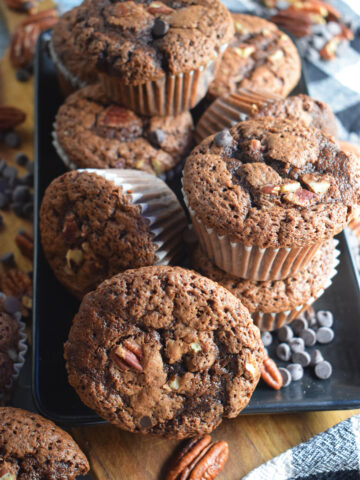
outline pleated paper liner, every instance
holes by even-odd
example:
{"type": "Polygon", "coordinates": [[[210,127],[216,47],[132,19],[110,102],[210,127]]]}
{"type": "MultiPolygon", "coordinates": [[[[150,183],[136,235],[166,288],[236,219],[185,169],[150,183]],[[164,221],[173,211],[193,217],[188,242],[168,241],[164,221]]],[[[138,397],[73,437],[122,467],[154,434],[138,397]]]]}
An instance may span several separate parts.
{"type": "Polygon", "coordinates": [[[183,255],[183,250],[182,233],[187,226],[185,213],[176,196],[164,181],[151,174],[137,170],[125,169],[115,169],[107,170],[88,169],[84,170],[80,170],[94,173],[119,186],[130,199],[132,204],[140,207],[142,216],[148,220],[150,229],[153,235],[153,242],[156,246],[156,255],[154,265],[166,265],[180,261],[183,255]]]}
{"type": "Polygon", "coordinates": [[[52,61],[54,62],[58,79],[60,88],[62,92],[65,97],[69,95],[80,88],[86,87],[87,83],[81,80],[77,77],[70,73],[63,63],[60,59],[55,50],[51,39],[49,42],[49,51],[52,61]]]}
{"type": "MultiPolygon", "coordinates": [[[[338,257],[340,253],[339,249],[335,249],[334,254],[334,262],[332,271],[323,288],[312,297],[305,303],[297,306],[293,309],[281,312],[266,313],[260,312],[253,312],[251,315],[254,322],[259,328],[262,331],[272,331],[292,322],[296,318],[304,311],[308,309],[316,300],[320,298],[327,288],[331,287],[332,280],[337,273],[336,267],[339,263],[338,257]]],[[[335,246],[338,244],[338,240],[334,240],[335,246]]]]}
{"type": "Polygon", "coordinates": [[[223,45],[220,50],[220,55],[201,66],[197,69],[175,75],[166,75],[161,78],[141,84],[133,85],[127,85],[122,82],[120,78],[102,73],[99,74],[100,80],[109,98],[134,111],[139,114],[149,116],[176,116],[195,107],[206,94],[210,83],[212,82],[216,65],[227,45],[223,45]]]}
{"type": "Polygon", "coordinates": [[[226,128],[230,128],[246,118],[246,116],[256,111],[270,101],[281,99],[282,98],[269,92],[261,90],[262,91],[255,90],[243,89],[236,94],[232,94],[222,97],[217,98],[208,108],[201,117],[196,127],[195,134],[195,140],[199,143],[204,139],[226,128]]]}
{"type": "MultiPolygon", "coordinates": [[[[67,169],[71,170],[75,170],[80,169],[75,163],[71,161],[66,153],[58,141],[58,137],[56,131],[56,121],[54,124],[52,135],[53,139],[52,143],[59,157],[60,157],[67,169]]],[[[165,181],[165,182],[173,180],[175,177],[180,175],[183,169],[184,161],[181,161],[171,169],[161,173],[162,174],[157,175],[160,179],[165,181]]],[[[143,171],[139,169],[138,171],[143,171]]]]}
{"type": "Polygon", "coordinates": [[[20,320],[17,320],[19,327],[18,334],[19,332],[19,338],[16,350],[10,350],[8,353],[10,357],[13,361],[13,373],[8,384],[5,387],[5,391],[0,394],[0,405],[5,404],[8,400],[11,394],[11,392],[16,382],[25,363],[27,350],[28,350],[27,341],[26,328],[25,323],[20,320]]]}
{"type": "Polygon", "coordinates": [[[183,190],[184,199],[189,211],[192,220],[193,228],[202,248],[212,262],[221,269],[234,276],[240,278],[259,281],[276,280],[280,280],[292,276],[297,272],[302,270],[312,259],[323,243],[319,243],[311,244],[304,247],[282,248],[262,248],[254,246],[249,246],[242,243],[233,242],[225,235],[219,236],[213,228],[206,227],[189,205],[184,191],[183,190]]]}

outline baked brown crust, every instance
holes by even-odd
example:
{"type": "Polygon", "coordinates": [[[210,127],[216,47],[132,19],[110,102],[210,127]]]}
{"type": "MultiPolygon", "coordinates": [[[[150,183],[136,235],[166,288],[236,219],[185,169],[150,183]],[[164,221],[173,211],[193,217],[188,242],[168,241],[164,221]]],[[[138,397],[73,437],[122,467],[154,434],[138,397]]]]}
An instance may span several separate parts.
{"type": "Polygon", "coordinates": [[[84,403],[105,419],[124,430],[180,438],[211,432],[221,421],[223,417],[235,417],[246,406],[259,379],[263,356],[263,350],[258,328],[254,326],[248,312],[232,294],[214,282],[191,271],[176,267],[159,266],[127,271],[103,282],[97,289],[85,296],[75,317],[65,347],[66,366],[70,382],[84,403]],[[136,354],[136,358],[123,354],[127,347],[136,354]]]}
{"type": "Polygon", "coordinates": [[[351,219],[353,207],[358,203],[360,191],[360,160],[341,151],[336,141],[319,130],[307,127],[301,123],[283,119],[266,117],[240,123],[228,131],[229,139],[228,146],[216,146],[216,136],[210,136],[194,149],[187,159],[184,170],[183,185],[189,206],[206,227],[213,228],[218,235],[225,235],[235,242],[262,247],[298,247],[325,241],[341,231],[351,219]],[[315,189],[326,187],[325,193],[314,193],[309,183],[316,183],[315,189]],[[289,193],[293,186],[298,191],[289,193]]]}
{"type": "Polygon", "coordinates": [[[270,313],[277,313],[295,309],[297,306],[305,304],[309,300],[314,297],[324,288],[334,269],[335,255],[334,257],[335,250],[334,241],[331,239],[324,244],[318,251],[305,269],[297,273],[293,276],[282,280],[258,282],[259,281],[246,280],[237,278],[221,270],[213,264],[204,253],[198,245],[195,249],[192,254],[191,266],[201,274],[222,285],[234,294],[248,309],[251,314],[255,312],[270,313]]]}
{"type": "Polygon", "coordinates": [[[215,78],[209,88],[208,96],[212,99],[232,93],[236,93],[239,88],[248,88],[266,90],[286,97],[296,85],[300,77],[301,69],[300,59],[296,47],[288,36],[279,30],[276,25],[261,18],[254,16],[242,14],[232,14],[233,21],[235,26],[235,33],[217,69],[215,78]]]}
{"type": "Polygon", "coordinates": [[[175,75],[197,69],[217,57],[222,46],[228,43],[233,34],[233,26],[230,14],[224,5],[218,0],[165,0],[161,2],[151,2],[143,0],[127,1],[106,1],[86,1],[78,10],[77,21],[73,31],[75,46],[97,61],[97,67],[101,72],[120,77],[123,84],[141,84],[171,74],[175,75]],[[162,36],[154,35],[154,25],[156,17],[167,23],[168,31],[162,36]],[[162,8],[155,8],[157,3],[162,8]]]}
{"type": "Polygon", "coordinates": [[[175,117],[142,117],[129,110],[113,104],[107,98],[100,85],[92,85],[79,90],[66,99],[65,103],[60,108],[56,117],[56,133],[58,142],[70,161],[79,168],[133,168],[143,170],[155,174],[161,174],[173,168],[182,161],[191,149],[193,124],[191,114],[186,112],[175,117]]]}
{"type": "Polygon", "coordinates": [[[94,173],[73,171],[56,178],[48,187],[43,198],[40,210],[40,228],[42,245],[47,259],[58,280],[76,296],[80,298],[87,292],[93,289],[105,279],[129,267],[137,267],[154,264],[156,249],[148,220],[141,215],[141,206],[132,204],[130,198],[120,187],[94,173]],[[74,254],[72,259],[68,252],[79,252],[80,260],[74,254]]]}
{"type": "Polygon", "coordinates": [[[86,474],[89,469],[89,465],[85,456],[73,439],[64,431],[51,422],[36,414],[12,407],[0,407],[0,449],[1,453],[0,466],[6,463],[18,480],[50,479],[55,480],[71,480],[82,474],[86,474]]]}

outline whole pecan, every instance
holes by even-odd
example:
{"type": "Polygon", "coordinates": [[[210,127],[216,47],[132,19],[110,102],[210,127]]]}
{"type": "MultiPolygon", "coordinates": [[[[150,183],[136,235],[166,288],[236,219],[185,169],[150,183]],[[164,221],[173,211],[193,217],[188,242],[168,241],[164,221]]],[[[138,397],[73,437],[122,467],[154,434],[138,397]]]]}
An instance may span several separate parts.
{"type": "Polygon", "coordinates": [[[141,346],[130,340],[125,340],[114,349],[114,355],[113,357],[116,364],[121,370],[134,369],[139,371],[143,371],[143,367],[141,363],[143,359],[142,349],[141,346]]]}
{"type": "Polygon", "coordinates": [[[17,68],[28,65],[32,61],[38,36],[42,32],[53,27],[57,23],[58,19],[57,13],[55,9],[49,9],[40,12],[34,15],[30,15],[27,19],[20,23],[14,32],[11,40],[10,49],[10,60],[13,67],[17,68]]]}
{"type": "Polygon", "coordinates": [[[32,260],[33,256],[34,243],[33,236],[33,235],[28,232],[24,230],[20,230],[16,236],[15,238],[15,242],[22,254],[29,259],[32,260]]]}
{"type": "Polygon", "coordinates": [[[310,13],[306,11],[300,11],[292,7],[280,11],[275,15],[270,18],[270,22],[271,21],[280,27],[286,30],[297,37],[302,37],[310,35],[312,32],[312,18],[310,13]]]}
{"type": "Polygon", "coordinates": [[[15,107],[9,106],[0,106],[0,130],[7,130],[12,129],[24,122],[26,118],[26,114],[21,110],[15,107]]]}
{"type": "Polygon", "coordinates": [[[23,316],[28,316],[32,306],[32,282],[27,274],[18,269],[11,269],[7,271],[0,273],[0,291],[6,295],[18,298],[21,302],[23,308],[21,312],[23,316]]]}
{"type": "Polygon", "coordinates": [[[213,443],[209,434],[205,436],[196,438],[187,443],[175,461],[173,465],[167,474],[165,480],[214,480],[222,470],[228,458],[229,452],[227,442],[223,441],[213,443]]]}
{"type": "Polygon", "coordinates": [[[276,390],[279,390],[283,384],[283,380],[280,372],[277,366],[274,361],[268,357],[265,357],[261,371],[261,378],[271,387],[276,390]]]}

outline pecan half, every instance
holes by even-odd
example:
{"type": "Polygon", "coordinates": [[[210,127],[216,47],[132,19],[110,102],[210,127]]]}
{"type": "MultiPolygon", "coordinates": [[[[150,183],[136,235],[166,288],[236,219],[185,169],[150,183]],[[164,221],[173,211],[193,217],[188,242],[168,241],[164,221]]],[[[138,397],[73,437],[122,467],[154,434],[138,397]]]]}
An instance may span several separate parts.
{"type": "Polygon", "coordinates": [[[312,32],[312,25],[313,21],[310,13],[304,11],[300,11],[291,7],[287,8],[287,9],[280,11],[275,15],[270,18],[270,22],[271,21],[280,27],[286,30],[294,35],[298,37],[302,37],[310,35],[312,32]]]}
{"type": "Polygon", "coordinates": [[[209,434],[205,436],[191,440],[180,453],[172,467],[166,475],[165,480],[203,480],[201,479],[211,480],[215,479],[222,470],[228,458],[229,452],[227,442],[223,441],[213,443],[209,434]]]}
{"type": "Polygon", "coordinates": [[[7,130],[12,129],[24,122],[26,118],[26,114],[21,110],[15,107],[9,106],[0,106],[0,130],[7,130]]]}
{"type": "Polygon", "coordinates": [[[261,377],[272,389],[278,390],[282,387],[283,383],[282,376],[277,366],[274,361],[267,356],[264,361],[262,366],[261,373],[261,377]]]}
{"type": "Polygon", "coordinates": [[[151,2],[148,8],[148,12],[154,15],[167,15],[171,14],[174,10],[166,5],[162,2],[158,1],[154,1],[156,2],[151,2]]]}
{"type": "Polygon", "coordinates": [[[28,0],[4,0],[8,8],[21,12],[29,13],[33,13],[37,5],[33,2],[28,0]]]}
{"type": "Polygon", "coordinates": [[[118,345],[114,350],[114,360],[117,365],[120,369],[125,370],[131,368],[139,371],[143,371],[143,366],[142,368],[141,362],[143,359],[142,349],[141,346],[130,340],[124,340],[121,345],[118,345]]]}
{"type": "Polygon", "coordinates": [[[20,230],[16,236],[15,238],[15,242],[22,254],[29,259],[32,260],[33,256],[34,243],[33,236],[33,235],[24,230],[20,230]]]}

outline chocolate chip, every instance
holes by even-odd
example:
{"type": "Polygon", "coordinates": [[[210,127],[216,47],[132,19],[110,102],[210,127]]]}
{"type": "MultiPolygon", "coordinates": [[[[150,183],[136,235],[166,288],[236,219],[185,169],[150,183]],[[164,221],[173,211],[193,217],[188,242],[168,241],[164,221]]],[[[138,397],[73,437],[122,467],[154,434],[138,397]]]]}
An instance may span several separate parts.
{"type": "Polygon", "coordinates": [[[30,199],[30,191],[28,186],[20,185],[14,189],[12,196],[12,200],[15,202],[25,202],[30,199]]]}
{"type": "Polygon", "coordinates": [[[316,50],[320,50],[324,47],[327,42],[327,40],[322,36],[317,35],[312,37],[312,44],[316,50]]]}
{"type": "Polygon", "coordinates": [[[315,365],[315,369],[314,370],[315,374],[319,379],[323,379],[324,380],[330,378],[332,374],[332,365],[327,361],[321,361],[315,365]]]}
{"type": "Polygon", "coordinates": [[[319,343],[324,344],[330,343],[334,338],[334,332],[331,328],[327,327],[321,327],[317,330],[316,335],[316,339],[319,343]]]}
{"type": "Polygon", "coordinates": [[[287,368],[291,375],[292,381],[298,381],[302,378],[304,373],[303,368],[299,363],[292,363],[288,365],[287,368]]]}
{"type": "Polygon", "coordinates": [[[32,186],[34,182],[34,175],[32,173],[28,173],[26,174],[20,178],[21,183],[28,186],[32,186]]]}
{"type": "Polygon", "coordinates": [[[20,82],[24,82],[28,81],[31,75],[29,71],[27,69],[23,68],[19,68],[16,73],[16,79],[20,82]]]}
{"type": "Polygon", "coordinates": [[[305,343],[303,339],[304,338],[295,337],[289,341],[289,344],[292,352],[304,351],[305,347],[305,343]]]}
{"type": "Polygon", "coordinates": [[[311,352],[311,360],[310,364],[313,366],[314,366],[318,363],[323,361],[324,360],[323,356],[320,351],[321,350],[316,349],[311,352]]]}
{"type": "Polygon", "coordinates": [[[287,325],[280,328],[277,333],[278,340],[282,342],[289,342],[293,337],[293,333],[292,329],[288,326],[287,325]]]}
{"type": "Polygon", "coordinates": [[[292,362],[300,364],[303,367],[307,367],[309,364],[310,366],[311,358],[311,357],[309,353],[305,351],[301,351],[299,352],[294,352],[292,355],[292,362]]]}
{"type": "Polygon", "coordinates": [[[140,423],[142,427],[148,428],[152,426],[152,423],[150,417],[146,416],[145,416],[141,418],[140,423]]]}
{"type": "Polygon", "coordinates": [[[4,140],[7,146],[11,148],[16,148],[20,146],[21,142],[20,136],[15,132],[12,131],[5,134],[4,140]]]}
{"type": "Polygon", "coordinates": [[[294,333],[298,336],[303,330],[308,328],[308,323],[306,319],[302,317],[295,319],[292,323],[292,328],[294,333]]]}
{"type": "Polygon", "coordinates": [[[339,35],[341,32],[341,27],[339,23],[332,21],[330,23],[329,21],[326,25],[327,30],[334,36],[335,35],[339,35]]]}
{"type": "Polygon", "coordinates": [[[21,310],[21,304],[19,300],[15,297],[9,296],[7,296],[3,303],[4,308],[7,313],[12,314],[12,315],[21,310]]]}
{"type": "Polygon", "coordinates": [[[291,375],[288,369],[287,368],[279,367],[279,370],[281,374],[283,380],[283,384],[282,387],[286,387],[290,385],[292,380],[291,375]]]}
{"type": "Polygon", "coordinates": [[[6,266],[10,267],[15,266],[15,261],[14,254],[11,252],[7,252],[0,257],[0,262],[5,266],[6,266]]]}
{"type": "Polygon", "coordinates": [[[231,135],[229,130],[225,129],[215,135],[214,140],[215,145],[219,147],[229,147],[231,146],[233,142],[233,138],[231,135]]]}
{"type": "Polygon", "coordinates": [[[7,195],[1,192],[0,193],[0,209],[5,209],[7,207],[9,203],[7,195]]]}
{"type": "Polygon", "coordinates": [[[265,347],[271,345],[273,340],[271,332],[265,331],[261,333],[261,339],[265,347]]]}
{"type": "Polygon", "coordinates": [[[291,351],[290,346],[286,343],[281,343],[277,346],[276,350],[276,354],[279,359],[283,361],[289,361],[291,357],[291,351]]]}
{"type": "Polygon", "coordinates": [[[165,36],[169,29],[169,24],[165,21],[160,18],[156,18],[154,22],[154,24],[152,28],[152,33],[154,37],[161,37],[165,36]]]}
{"type": "Polygon", "coordinates": [[[316,313],[317,317],[318,323],[320,327],[331,327],[333,324],[333,316],[332,312],[324,310],[321,310],[316,313]]]}
{"type": "Polygon", "coordinates": [[[25,166],[28,162],[29,160],[28,156],[24,153],[22,152],[20,152],[16,154],[15,159],[16,163],[21,166],[25,166]]]}
{"type": "Polygon", "coordinates": [[[17,174],[17,169],[14,167],[10,166],[6,166],[2,173],[3,177],[4,177],[9,180],[16,178],[17,174]]]}
{"type": "Polygon", "coordinates": [[[300,335],[300,336],[304,341],[306,346],[310,347],[311,346],[315,345],[316,341],[316,334],[314,330],[309,328],[304,330],[303,330],[300,335]]]}
{"type": "Polygon", "coordinates": [[[34,206],[33,202],[29,202],[24,205],[23,206],[22,211],[22,215],[29,219],[32,219],[34,214],[34,206]]]}
{"type": "Polygon", "coordinates": [[[158,146],[161,146],[163,142],[164,142],[166,138],[166,134],[163,130],[159,129],[155,129],[149,133],[149,138],[152,143],[158,146]]]}
{"type": "Polygon", "coordinates": [[[0,173],[2,173],[6,167],[7,165],[6,161],[4,159],[0,159],[0,173]]]}

